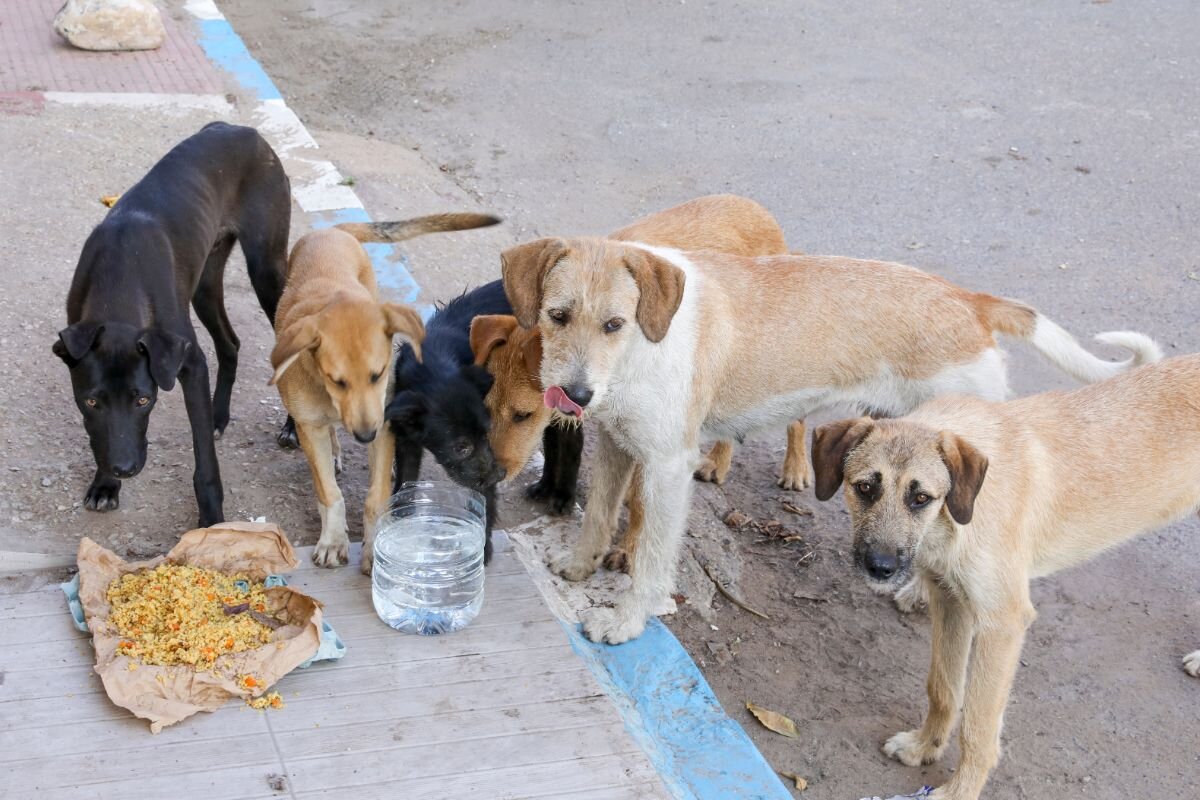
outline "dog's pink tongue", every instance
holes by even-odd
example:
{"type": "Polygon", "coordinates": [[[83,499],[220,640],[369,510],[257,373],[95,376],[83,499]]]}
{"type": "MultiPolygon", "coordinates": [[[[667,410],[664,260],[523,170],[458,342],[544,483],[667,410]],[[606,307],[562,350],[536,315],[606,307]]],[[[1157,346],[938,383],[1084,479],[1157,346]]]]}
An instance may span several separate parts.
{"type": "Polygon", "coordinates": [[[583,408],[569,398],[561,387],[557,386],[552,386],[544,392],[543,400],[545,407],[556,410],[569,416],[577,417],[581,419],[583,415],[583,408]]]}

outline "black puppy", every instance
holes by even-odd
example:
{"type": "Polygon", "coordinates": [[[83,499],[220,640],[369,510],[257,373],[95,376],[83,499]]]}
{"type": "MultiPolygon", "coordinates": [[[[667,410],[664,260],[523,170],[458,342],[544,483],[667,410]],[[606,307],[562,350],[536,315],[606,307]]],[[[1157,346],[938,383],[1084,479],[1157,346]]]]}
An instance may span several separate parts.
{"type": "Polygon", "coordinates": [[[482,493],[487,501],[485,564],[491,559],[491,532],[496,516],[496,485],[505,473],[496,460],[488,442],[490,416],[483,401],[494,380],[485,368],[474,365],[469,338],[471,319],[482,314],[512,314],[501,280],[495,281],[467,292],[440,308],[428,322],[419,363],[409,345],[402,344],[395,368],[394,397],[385,412],[396,438],[395,487],[418,479],[423,450],[429,450],[453,481],[482,493]]]}
{"type": "Polygon", "coordinates": [[[173,148],[133,187],[125,193],[85,242],[67,300],[67,326],[52,349],[69,367],[75,401],[82,414],[98,470],[85,496],[85,507],[101,511],[118,508],[121,480],[136,476],[146,463],[146,427],[159,390],[169,391],[180,379],[192,433],[195,464],[194,483],[201,527],[224,521],[223,492],[214,440],[228,424],[239,342],[226,314],[223,299],[223,270],[235,241],[240,243],[258,301],[272,324],[286,274],[286,252],[291,213],[289,181],[274,151],[254,129],[215,121],[173,148]],[[211,397],[207,363],[189,318],[189,301],[213,339],[218,361],[216,391],[211,397]]]}

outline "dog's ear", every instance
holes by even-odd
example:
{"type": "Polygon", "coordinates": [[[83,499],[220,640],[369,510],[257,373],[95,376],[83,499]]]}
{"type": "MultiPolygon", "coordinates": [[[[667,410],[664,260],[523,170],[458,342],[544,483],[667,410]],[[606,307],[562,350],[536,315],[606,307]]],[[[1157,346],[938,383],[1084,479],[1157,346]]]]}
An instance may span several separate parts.
{"type": "Polygon", "coordinates": [[[137,340],[138,349],[148,357],[150,375],[163,392],[172,390],[184,359],[191,345],[188,339],[158,328],[149,328],[142,331],[137,340]]]}
{"type": "Polygon", "coordinates": [[[844,465],[847,454],[866,437],[874,427],[874,422],[868,417],[859,417],[825,424],[815,430],[811,451],[815,480],[815,494],[818,500],[825,501],[833,496],[844,481],[844,465]]]}
{"type": "Polygon", "coordinates": [[[52,351],[70,367],[74,367],[93,346],[97,337],[103,328],[103,324],[91,321],[83,321],[68,327],[59,332],[59,337],[52,347],[52,351]]]}
{"type": "Polygon", "coordinates": [[[402,334],[413,350],[418,363],[422,361],[421,344],[424,340],[425,330],[421,317],[414,309],[405,305],[384,302],[381,306],[386,322],[386,328],[388,335],[402,334]]]}
{"type": "Polygon", "coordinates": [[[303,352],[314,350],[320,345],[320,335],[316,315],[309,315],[288,326],[278,337],[270,358],[274,372],[267,385],[275,385],[282,376],[295,362],[303,352]]]}
{"type": "Polygon", "coordinates": [[[507,343],[511,335],[518,325],[517,319],[510,315],[482,315],[474,317],[471,323],[469,338],[472,351],[474,355],[474,364],[481,366],[485,365],[494,349],[507,343]]]}
{"type": "Polygon", "coordinates": [[[463,366],[460,370],[460,375],[479,391],[481,397],[485,397],[493,386],[494,380],[493,376],[485,368],[473,364],[463,366]]]}
{"type": "Polygon", "coordinates": [[[503,286],[508,299],[513,308],[515,316],[522,328],[531,328],[537,324],[541,305],[545,276],[570,251],[567,242],[559,238],[545,238],[512,247],[503,252],[501,257],[503,286]]]}
{"type": "Polygon", "coordinates": [[[626,267],[635,279],[640,293],[636,314],[638,323],[647,339],[653,342],[660,342],[666,335],[672,320],[682,300],[685,286],[685,276],[682,270],[655,254],[635,248],[628,248],[624,258],[626,267]]]}
{"type": "Polygon", "coordinates": [[[542,359],[542,339],[539,326],[528,330],[526,340],[521,346],[527,372],[540,387],[540,370],[542,359]]]}
{"type": "Polygon", "coordinates": [[[424,429],[428,410],[428,404],[424,396],[411,390],[398,392],[385,410],[385,418],[397,426],[399,434],[408,438],[419,438],[424,429]]]}
{"type": "Polygon", "coordinates": [[[951,487],[945,499],[945,505],[954,521],[963,526],[971,522],[976,498],[984,480],[988,466],[988,458],[968,442],[954,434],[943,430],[940,435],[939,450],[951,478],[951,487]]]}

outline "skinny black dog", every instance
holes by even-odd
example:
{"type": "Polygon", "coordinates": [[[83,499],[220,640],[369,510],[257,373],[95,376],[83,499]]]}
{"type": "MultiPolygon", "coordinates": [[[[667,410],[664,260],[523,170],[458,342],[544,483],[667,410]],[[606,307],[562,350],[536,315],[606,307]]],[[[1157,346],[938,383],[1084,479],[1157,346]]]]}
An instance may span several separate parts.
{"type": "Polygon", "coordinates": [[[240,243],[258,301],[272,324],[285,279],[290,210],[289,181],[274,151],[254,129],[215,121],[173,148],[133,187],[125,193],[85,242],[67,300],[67,326],[52,349],[69,367],[75,401],[82,414],[98,470],[85,496],[85,507],[99,511],[118,508],[121,482],[138,474],[146,462],[146,429],[159,390],[170,391],[179,378],[192,433],[195,467],[193,480],[201,527],[224,521],[223,492],[214,440],[228,426],[239,342],[224,309],[223,276],[226,261],[235,241],[240,243]],[[189,318],[189,301],[213,339],[218,362],[216,389],[210,400],[209,369],[189,318]]]}
{"type": "Polygon", "coordinates": [[[423,453],[427,448],[455,482],[482,493],[487,501],[485,564],[491,559],[491,533],[496,511],[496,485],[505,473],[496,460],[487,439],[491,421],[483,401],[494,380],[487,370],[474,364],[469,340],[470,322],[476,315],[512,313],[501,282],[497,280],[468,292],[442,306],[427,323],[421,362],[417,361],[410,345],[402,344],[395,368],[395,395],[385,412],[396,438],[395,486],[418,479],[423,453]]]}

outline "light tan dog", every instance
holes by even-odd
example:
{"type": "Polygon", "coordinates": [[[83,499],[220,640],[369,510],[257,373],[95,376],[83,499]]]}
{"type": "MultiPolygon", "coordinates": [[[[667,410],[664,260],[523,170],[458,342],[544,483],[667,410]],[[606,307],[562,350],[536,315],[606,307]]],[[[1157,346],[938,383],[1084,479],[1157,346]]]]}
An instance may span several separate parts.
{"type": "MultiPolygon", "coordinates": [[[[926,583],[933,626],[928,713],[921,728],[894,735],[884,746],[884,753],[913,767],[942,757],[962,706],[961,761],[952,779],[932,795],[943,800],[975,800],[999,758],[1002,721],[1026,631],[1036,615],[1029,594],[1030,580],[1078,563],[1135,536],[1195,513],[1200,506],[1200,355],[1172,359],[1074,391],[1045,393],[1000,404],[966,397],[937,398],[901,420],[850,419],[822,426],[815,432],[813,452],[818,498],[829,499],[843,483],[853,526],[855,560],[873,583],[893,586],[911,572],[926,583]]],[[[1186,657],[1183,666],[1192,676],[1200,672],[1199,650],[1186,657]]]]}
{"type": "Polygon", "coordinates": [[[369,443],[370,486],[364,508],[363,573],[371,571],[374,525],[390,494],[394,440],[383,416],[393,360],[392,336],[405,335],[419,355],[424,330],[419,314],[404,305],[380,302],[372,263],[359,242],[395,242],[432,232],[462,230],[496,224],[497,218],[475,214],[444,214],[400,222],[350,223],[308,233],[297,242],[289,258],[287,281],[275,318],[277,341],[270,360],[275,371],[270,382],[277,385],[283,403],[295,421],[299,441],[311,468],[323,527],[312,560],[321,567],[347,563],[349,546],[344,499],[334,476],[342,467],[336,425],[340,422],[360,442],[369,443]]]}
{"type": "Polygon", "coordinates": [[[590,576],[608,548],[634,464],[642,466],[643,532],[631,565],[632,588],[613,609],[595,608],[584,621],[584,631],[593,641],[622,642],[642,633],[648,612],[672,590],[679,545],[686,519],[696,450],[701,434],[735,439],[765,427],[782,426],[822,409],[847,404],[885,415],[900,415],[939,393],[964,392],[1001,400],[1007,393],[1006,375],[995,335],[1002,332],[1028,341],[1059,367],[1085,381],[1107,377],[1159,356],[1156,345],[1141,334],[1107,334],[1104,340],[1136,351],[1128,362],[1108,363],[1085,351],[1066,331],[1024,304],[958,288],[937,277],[903,265],[831,257],[787,256],[744,258],[707,251],[693,253],[603,239],[550,239],[515,246],[502,255],[505,288],[521,326],[542,329],[541,384],[585,408],[599,429],[582,536],[574,550],[555,559],[552,568],[571,581],[590,576]]]}
{"type": "MultiPolygon", "coordinates": [[[[483,315],[472,321],[471,342],[476,364],[486,367],[496,380],[486,399],[492,422],[488,440],[509,481],[521,471],[541,443],[545,429],[555,417],[555,412],[544,404],[540,374],[542,353],[540,328],[522,329],[512,315],[483,315]]],[[[788,254],[784,233],[770,212],[752,200],[734,195],[712,195],[701,197],[648,216],[610,234],[608,239],[681,249],[685,251],[711,250],[749,257],[788,254]]],[[[812,481],[807,453],[805,424],[802,419],[789,425],[786,456],[777,484],[792,491],[806,488],[812,481]]],[[[696,470],[696,479],[722,484],[730,471],[733,448],[731,441],[717,440],[696,470]]]]}

